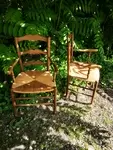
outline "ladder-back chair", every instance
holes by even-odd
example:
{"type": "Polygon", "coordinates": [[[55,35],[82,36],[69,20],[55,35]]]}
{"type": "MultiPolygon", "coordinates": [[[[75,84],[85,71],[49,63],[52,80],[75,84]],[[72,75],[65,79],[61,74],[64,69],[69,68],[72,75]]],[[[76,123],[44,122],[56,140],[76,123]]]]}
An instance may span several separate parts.
{"type": "MultiPolygon", "coordinates": [[[[79,49],[76,51],[80,52],[83,52],[88,54],[88,58],[87,62],[83,62],[75,61],[74,59],[73,52],[75,47],[74,46],[74,36],[73,34],[69,34],[67,38],[67,85],[66,94],[66,98],[68,98],[69,94],[69,87],[71,79],[74,78],[80,81],[85,81],[87,86],[87,83],[89,83],[93,86],[89,87],[86,86],[84,89],[88,89],[92,91],[92,95],[90,95],[91,97],[91,104],[92,104],[99,81],[100,75],[100,70],[101,66],[96,64],[91,63],[90,58],[91,54],[98,51],[96,50],[98,49],[79,49]]],[[[75,55],[76,57],[76,52],[75,50],[75,55]]]]}
{"type": "Polygon", "coordinates": [[[53,104],[53,110],[55,114],[56,108],[56,85],[55,81],[57,69],[56,65],[53,63],[50,57],[50,51],[51,39],[52,38],[39,35],[26,35],[24,36],[15,38],[15,44],[17,51],[18,57],[17,59],[10,68],[8,72],[11,76],[12,74],[13,81],[11,89],[11,94],[12,102],[14,110],[14,114],[16,115],[18,114],[17,107],[22,106],[29,106],[46,105],[53,104]],[[31,104],[22,103],[19,101],[24,100],[24,101],[34,97],[31,97],[29,95],[33,94],[40,95],[41,98],[50,98],[50,97],[49,93],[53,93],[50,95],[52,95],[53,101],[51,102],[46,101],[44,104],[44,102],[36,103],[29,103],[31,104]],[[15,75],[14,70],[15,66],[19,63],[21,72],[16,76],[15,75]],[[54,70],[51,74],[50,70],[50,65],[54,66],[54,70]],[[43,97],[42,93],[48,93],[45,97],[45,94],[43,97]],[[24,46],[27,47],[28,48],[23,48],[24,46]],[[31,45],[29,46],[25,46],[26,45],[31,45]],[[25,96],[25,94],[28,96],[28,97],[25,96]],[[30,48],[33,47],[35,48],[30,48]],[[39,68],[42,67],[41,69],[39,68]]]}

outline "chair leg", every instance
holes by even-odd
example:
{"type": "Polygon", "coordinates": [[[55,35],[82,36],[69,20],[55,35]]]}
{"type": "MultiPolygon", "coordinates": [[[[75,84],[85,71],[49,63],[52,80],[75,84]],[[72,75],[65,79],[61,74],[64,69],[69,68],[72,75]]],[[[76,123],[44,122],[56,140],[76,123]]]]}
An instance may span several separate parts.
{"type": "Polygon", "coordinates": [[[69,96],[69,87],[70,77],[68,75],[67,79],[67,83],[66,92],[66,98],[70,97],[69,96]]]}
{"type": "Polygon", "coordinates": [[[96,90],[98,86],[98,82],[96,81],[93,86],[93,96],[92,94],[91,105],[93,102],[94,98],[96,91],[96,90]]]}
{"type": "Polygon", "coordinates": [[[53,109],[54,115],[56,112],[56,97],[57,89],[55,87],[54,92],[54,97],[53,104],[54,102],[53,109]]]}
{"type": "Polygon", "coordinates": [[[18,112],[17,114],[16,102],[15,99],[15,95],[13,91],[11,89],[11,95],[12,103],[14,111],[14,115],[17,116],[18,112]]]}

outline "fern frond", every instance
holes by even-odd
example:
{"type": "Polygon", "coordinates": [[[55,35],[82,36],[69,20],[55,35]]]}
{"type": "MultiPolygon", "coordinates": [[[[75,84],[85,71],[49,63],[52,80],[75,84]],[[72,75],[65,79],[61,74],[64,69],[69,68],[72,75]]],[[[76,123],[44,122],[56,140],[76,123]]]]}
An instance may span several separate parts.
{"type": "Polygon", "coordinates": [[[20,36],[21,36],[25,35],[24,31],[26,30],[22,27],[20,27],[18,34],[20,36]]]}
{"type": "Polygon", "coordinates": [[[16,23],[13,29],[13,35],[14,37],[18,36],[18,32],[20,27],[18,24],[19,23],[16,23]]]}
{"type": "Polygon", "coordinates": [[[5,23],[3,27],[3,31],[6,36],[8,32],[9,23],[5,23]]]}
{"type": "Polygon", "coordinates": [[[21,20],[22,20],[22,14],[20,9],[9,8],[6,13],[4,19],[5,17],[5,21],[8,22],[17,22],[21,20]]]}
{"type": "Polygon", "coordinates": [[[30,24],[26,27],[25,34],[37,34],[37,26],[33,24],[30,24]]]}
{"type": "Polygon", "coordinates": [[[10,36],[14,36],[13,35],[14,24],[12,23],[10,23],[8,29],[8,33],[10,36]]]}
{"type": "Polygon", "coordinates": [[[87,13],[90,14],[95,12],[96,10],[97,12],[97,7],[95,2],[92,0],[86,0],[82,1],[84,0],[78,0],[80,1],[76,1],[75,4],[76,12],[83,12],[87,14],[87,13]]]}
{"type": "Polygon", "coordinates": [[[0,22],[0,33],[4,32],[3,31],[3,24],[4,23],[0,22]]]}

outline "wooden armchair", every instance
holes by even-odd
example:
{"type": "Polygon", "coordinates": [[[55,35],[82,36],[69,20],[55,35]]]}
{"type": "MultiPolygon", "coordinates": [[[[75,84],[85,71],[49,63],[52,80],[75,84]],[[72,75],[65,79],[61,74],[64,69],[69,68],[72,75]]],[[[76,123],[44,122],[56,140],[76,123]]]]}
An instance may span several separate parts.
{"type": "MultiPolygon", "coordinates": [[[[92,104],[99,81],[100,75],[100,70],[101,66],[96,64],[91,63],[90,58],[91,54],[98,51],[96,50],[98,49],[80,49],[77,51],[81,52],[86,53],[88,54],[88,58],[87,62],[84,62],[74,61],[73,56],[74,58],[73,54],[74,46],[74,38],[73,34],[69,34],[67,40],[68,38],[67,43],[68,43],[67,46],[67,82],[66,97],[70,96],[69,95],[69,87],[71,79],[74,78],[78,80],[85,81],[87,86],[87,83],[91,83],[92,84],[92,88],[88,87],[89,90],[92,90],[92,95],[90,95],[91,97],[91,104],[92,104]]],[[[87,88],[86,86],[85,88],[87,88]]],[[[76,53],[75,54],[76,56],[76,53]]]]}
{"type": "Polygon", "coordinates": [[[43,104],[46,105],[53,104],[53,108],[54,114],[56,111],[56,85],[55,81],[56,77],[57,69],[56,65],[53,63],[50,57],[50,46],[51,41],[50,37],[46,37],[38,35],[26,35],[22,37],[16,37],[15,40],[15,45],[17,50],[18,58],[10,68],[8,72],[11,76],[12,74],[13,81],[11,89],[11,94],[12,102],[14,110],[14,114],[17,115],[18,113],[17,109],[15,109],[19,106],[35,106],[43,104]],[[41,94],[38,93],[51,93],[53,100],[52,102],[40,103],[32,103],[28,104],[24,103],[20,103],[20,101],[24,100],[28,100],[32,97],[21,96],[27,94],[25,95],[36,94],[41,95],[41,98],[50,98],[49,94],[45,95],[47,96],[42,96],[41,94]],[[20,73],[16,76],[15,77],[14,70],[14,69],[17,64],[18,62],[19,64],[21,69],[20,73]],[[50,67],[51,63],[54,69],[54,71],[52,75],[50,71],[50,67]],[[24,45],[30,45],[30,47],[28,46],[26,50],[26,47],[25,49],[22,47],[26,46],[24,45]],[[32,44],[33,46],[35,45],[35,48],[31,48],[32,44]],[[31,45],[29,44],[30,41],[31,43],[31,45]],[[25,43],[28,42],[28,43],[28,44],[25,43]],[[32,43],[35,43],[34,45],[32,43]]]}

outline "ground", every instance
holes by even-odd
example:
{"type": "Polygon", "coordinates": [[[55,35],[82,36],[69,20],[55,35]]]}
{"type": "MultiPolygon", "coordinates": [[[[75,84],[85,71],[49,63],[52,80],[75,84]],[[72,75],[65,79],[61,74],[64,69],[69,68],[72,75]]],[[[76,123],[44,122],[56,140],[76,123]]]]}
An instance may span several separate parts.
{"type": "Polygon", "coordinates": [[[0,150],[113,150],[113,98],[113,93],[112,89],[108,89],[105,91],[99,88],[97,91],[94,102],[91,106],[87,103],[90,102],[90,98],[84,95],[79,94],[76,100],[75,94],[71,94],[69,100],[64,100],[63,98],[58,101],[57,108],[57,113],[54,115],[52,112],[52,106],[47,107],[41,106],[37,108],[26,108],[22,110],[23,114],[18,118],[14,118],[13,113],[5,113],[0,116],[0,150]]]}

